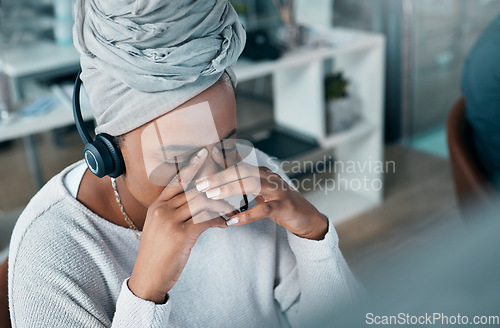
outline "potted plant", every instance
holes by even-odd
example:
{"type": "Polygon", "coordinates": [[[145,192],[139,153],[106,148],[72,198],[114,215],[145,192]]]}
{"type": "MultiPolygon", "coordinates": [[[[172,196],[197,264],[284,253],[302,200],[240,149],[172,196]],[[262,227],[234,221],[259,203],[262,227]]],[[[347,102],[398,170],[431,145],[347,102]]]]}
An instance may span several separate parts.
{"type": "Polygon", "coordinates": [[[325,79],[325,93],[327,113],[327,130],[329,134],[343,131],[352,127],[357,118],[357,114],[353,105],[352,97],[348,94],[349,81],[345,78],[341,72],[340,72],[329,75],[325,79]]]}

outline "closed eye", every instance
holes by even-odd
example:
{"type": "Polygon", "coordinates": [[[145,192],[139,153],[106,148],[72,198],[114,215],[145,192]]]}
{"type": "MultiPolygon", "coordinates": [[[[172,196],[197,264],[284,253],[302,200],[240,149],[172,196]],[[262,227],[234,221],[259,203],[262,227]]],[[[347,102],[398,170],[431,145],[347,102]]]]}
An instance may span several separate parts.
{"type": "Polygon", "coordinates": [[[177,157],[175,157],[173,161],[166,160],[162,163],[172,166],[176,166],[183,167],[189,163],[190,159],[189,157],[186,159],[179,161],[179,158],[177,157]]]}
{"type": "Polygon", "coordinates": [[[219,150],[227,152],[231,152],[236,150],[236,143],[234,146],[230,148],[224,147],[222,147],[222,149],[218,147],[219,150]]]}

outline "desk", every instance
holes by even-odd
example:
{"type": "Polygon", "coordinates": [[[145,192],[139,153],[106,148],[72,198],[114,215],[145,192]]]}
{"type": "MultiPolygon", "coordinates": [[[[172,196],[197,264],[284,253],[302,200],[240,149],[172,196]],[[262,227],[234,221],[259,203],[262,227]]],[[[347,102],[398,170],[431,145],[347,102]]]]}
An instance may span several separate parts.
{"type": "MultiPolygon", "coordinates": [[[[42,172],[39,162],[34,136],[35,134],[48,131],[73,124],[74,121],[71,109],[67,105],[59,103],[47,113],[42,115],[24,116],[18,116],[16,113],[11,116],[6,124],[0,123],[0,142],[20,138],[22,138],[25,149],[28,165],[30,173],[34,180],[34,185],[36,189],[40,189],[44,183],[42,172]]],[[[93,119],[93,115],[89,108],[82,108],[82,115],[85,121],[93,119]]]]}
{"type": "MultiPolygon", "coordinates": [[[[19,102],[26,98],[22,85],[23,80],[35,78],[51,78],[79,71],[79,54],[73,46],[61,47],[52,42],[47,41],[26,45],[4,51],[4,55],[0,62],[0,70],[9,76],[11,84],[13,102],[19,102]]],[[[19,118],[15,116],[6,123],[0,125],[0,142],[22,137],[30,172],[34,180],[35,188],[40,189],[44,183],[34,138],[34,134],[69,125],[73,122],[72,114],[70,110],[61,105],[51,111],[45,115],[19,118]]]]}
{"type": "Polygon", "coordinates": [[[45,41],[26,45],[21,47],[8,49],[4,51],[3,57],[0,61],[0,70],[9,76],[12,82],[14,101],[18,101],[24,98],[24,92],[21,84],[22,80],[32,78],[49,78],[59,76],[79,71],[80,65],[79,61],[80,55],[73,46],[58,46],[53,42],[45,41]],[[30,53],[30,56],[25,55],[30,53]]]}
{"type": "MultiPolygon", "coordinates": [[[[383,98],[385,63],[385,38],[378,34],[342,29],[331,30],[350,35],[350,40],[334,46],[324,46],[313,48],[301,48],[288,53],[278,60],[255,62],[242,59],[233,67],[238,80],[242,82],[268,75],[272,75],[275,118],[277,124],[302,134],[316,138],[321,146],[326,149],[333,149],[335,158],[344,161],[383,161],[382,140],[383,118],[383,98]],[[324,60],[332,59],[334,63],[334,70],[341,70],[351,83],[351,91],[361,99],[362,120],[348,131],[328,136],[325,121],[324,88],[323,81],[325,71],[324,60]]],[[[61,47],[47,42],[32,45],[27,49],[14,49],[7,51],[0,66],[10,77],[17,97],[21,100],[24,96],[21,84],[22,79],[40,77],[51,77],[77,71],[79,67],[79,55],[73,47],[61,47]],[[26,58],[23,54],[27,51],[38,54],[36,61],[26,58]]],[[[32,135],[36,133],[71,124],[73,120],[70,110],[61,105],[43,117],[25,118],[9,125],[0,127],[0,141],[21,137],[26,141],[28,160],[33,163],[32,173],[36,180],[38,188],[43,182],[41,176],[32,135]]],[[[382,200],[383,190],[350,190],[335,192],[333,196],[342,207],[334,214],[339,222],[379,204],[382,200]]],[[[330,201],[325,201],[320,192],[306,196],[320,209],[332,206],[330,201]]],[[[363,173],[351,173],[348,178],[357,179],[364,177],[371,179],[382,179],[382,173],[373,172],[363,173]]],[[[91,118],[91,114],[87,113],[85,118],[91,118]]]]}

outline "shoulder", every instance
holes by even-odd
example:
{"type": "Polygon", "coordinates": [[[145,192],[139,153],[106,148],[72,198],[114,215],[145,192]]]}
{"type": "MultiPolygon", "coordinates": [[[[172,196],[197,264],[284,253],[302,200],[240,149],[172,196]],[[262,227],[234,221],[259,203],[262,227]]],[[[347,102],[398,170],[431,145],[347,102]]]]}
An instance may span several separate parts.
{"type": "Polygon", "coordinates": [[[500,75],[500,65],[498,65],[498,59],[500,55],[500,15],[487,27],[474,46],[468,55],[465,65],[464,74],[464,78],[470,78],[472,79],[481,75],[481,82],[488,78],[500,75]]]}
{"type": "Polygon", "coordinates": [[[14,270],[18,263],[25,262],[47,263],[54,260],[61,261],[74,259],[72,251],[83,244],[81,239],[87,239],[94,229],[90,225],[91,220],[88,220],[90,211],[70,195],[64,185],[63,180],[66,173],[80,163],[75,163],[56,175],[33,197],[20,216],[13,231],[10,243],[9,258],[9,271],[14,270]]]}
{"type": "MultiPolygon", "coordinates": [[[[19,218],[11,239],[9,254],[8,291],[12,319],[17,321],[17,326],[27,326],[26,322],[33,318],[51,321],[46,326],[63,326],[63,322],[54,325],[54,315],[60,310],[70,311],[84,317],[90,312],[97,318],[107,321],[105,313],[112,315],[113,309],[106,308],[106,304],[102,306],[95,300],[108,301],[117,291],[103,288],[102,280],[112,262],[103,239],[106,233],[97,216],[70,195],[63,184],[64,170],[45,185],[30,202],[19,218]],[[54,310],[56,306],[62,306],[59,310],[54,310]]],[[[116,274],[111,274],[110,278],[115,279],[116,274]]],[[[72,321],[70,316],[63,319],[72,321]]]]}
{"type": "Polygon", "coordinates": [[[466,109],[466,116],[468,120],[472,125],[476,132],[486,136],[486,134],[496,134],[500,115],[498,108],[500,101],[500,65],[498,65],[498,58],[500,58],[500,16],[487,28],[468,55],[464,66],[462,82],[462,89],[467,102],[466,109]]]}

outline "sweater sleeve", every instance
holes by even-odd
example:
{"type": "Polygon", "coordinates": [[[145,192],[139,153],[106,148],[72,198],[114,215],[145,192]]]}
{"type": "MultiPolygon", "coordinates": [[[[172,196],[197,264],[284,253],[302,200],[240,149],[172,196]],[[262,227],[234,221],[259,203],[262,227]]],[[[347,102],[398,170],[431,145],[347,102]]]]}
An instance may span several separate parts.
{"type": "Polygon", "coordinates": [[[150,301],[146,301],[134,295],[128,287],[128,279],[123,282],[121,292],[117,302],[115,314],[112,325],[113,328],[124,327],[146,327],[159,328],[168,327],[168,320],[171,309],[171,301],[169,300],[164,304],[156,304],[150,301]]]}
{"type": "Polygon", "coordinates": [[[121,289],[111,286],[108,277],[113,274],[105,269],[105,258],[101,255],[106,251],[99,247],[91,235],[78,232],[76,226],[66,227],[64,223],[56,228],[46,217],[42,216],[36,218],[33,224],[21,235],[12,237],[9,265],[9,298],[12,326],[21,328],[28,327],[102,327],[168,327],[171,307],[171,301],[159,305],[136,297],[129,289],[126,280],[122,284],[121,289]]]}
{"type": "MultiPolygon", "coordinates": [[[[277,227],[277,282],[275,286],[274,297],[286,319],[291,327],[311,327],[311,322],[330,314],[341,306],[355,302],[359,296],[364,295],[364,290],[353,275],[339,248],[339,239],[332,220],[328,217],[328,231],[323,239],[319,241],[301,238],[280,226],[277,227]]],[[[263,153],[259,152],[261,163],[280,175],[293,189],[297,190],[292,182],[275,161],[263,153]]]]}
{"type": "Polygon", "coordinates": [[[323,240],[318,241],[301,238],[285,230],[277,233],[282,235],[286,234],[285,238],[278,239],[279,256],[284,256],[291,251],[296,261],[290,264],[290,260],[280,259],[278,267],[279,283],[275,288],[275,298],[289,323],[293,327],[304,327],[311,326],[311,320],[317,320],[330,314],[342,306],[355,302],[362,291],[362,288],[354,277],[338,247],[338,237],[330,218],[328,231],[323,240]]]}

